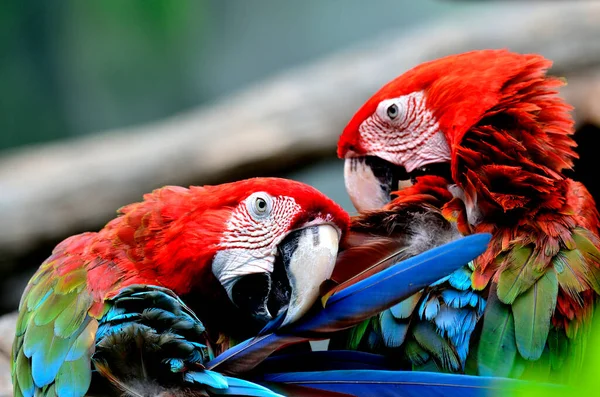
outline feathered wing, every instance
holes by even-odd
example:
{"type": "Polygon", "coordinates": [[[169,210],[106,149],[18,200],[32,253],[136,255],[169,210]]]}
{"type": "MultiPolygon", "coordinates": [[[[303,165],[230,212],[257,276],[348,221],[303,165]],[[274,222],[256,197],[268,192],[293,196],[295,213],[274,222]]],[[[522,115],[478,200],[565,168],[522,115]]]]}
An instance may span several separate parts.
{"type": "Polygon", "coordinates": [[[12,377],[15,396],[41,396],[76,397],[87,395],[91,383],[94,392],[127,393],[134,396],[163,391],[188,390],[192,394],[243,394],[251,396],[274,397],[278,395],[263,387],[243,380],[226,377],[212,371],[205,370],[203,366],[212,356],[206,340],[202,323],[173,292],[162,287],[149,285],[130,285],[122,288],[119,282],[112,286],[116,293],[105,293],[107,300],[95,299],[87,281],[89,271],[109,264],[98,258],[84,260],[78,249],[86,245],[94,234],[85,234],[73,237],[60,244],[31,279],[22,297],[12,355],[12,377]]]}
{"type": "Polygon", "coordinates": [[[462,191],[467,210],[478,214],[471,222],[474,231],[493,233],[489,250],[474,262],[473,288],[490,292],[476,358],[478,370],[481,374],[559,380],[562,375],[568,379],[580,372],[585,345],[600,287],[598,275],[600,271],[600,240],[598,236],[599,217],[593,200],[583,185],[564,177],[563,169],[572,167],[574,157],[573,122],[569,114],[570,107],[558,96],[556,88],[563,84],[560,80],[544,75],[549,62],[538,56],[531,56],[522,71],[503,84],[497,103],[453,146],[452,170],[455,181],[462,191]]]}
{"type": "MultiPolygon", "coordinates": [[[[260,377],[265,384],[276,389],[278,385],[284,393],[285,386],[292,385],[298,387],[303,387],[351,396],[403,396],[426,397],[481,397],[497,395],[512,395],[529,384],[517,380],[502,378],[496,378],[427,372],[372,370],[330,370],[332,371],[269,373],[260,377]]],[[[541,393],[568,391],[566,387],[544,384],[537,385],[541,393]]]]}
{"type": "MultiPolygon", "coordinates": [[[[466,235],[473,230],[495,232],[490,246],[484,255],[370,320],[333,338],[330,347],[336,349],[356,349],[387,354],[397,359],[401,365],[415,369],[475,373],[488,376],[507,376],[546,380],[571,379],[581,368],[597,295],[600,290],[600,241],[594,227],[598,215],[589,195],[580,184],[565,179],[567,203],[557,215],[538,216],[516,228],[501,228],[483,223],[473,229],[468,223],[464,202],[448,197],[440,197],[439,190],[424,187],[424,183],[432,184],[433,179],[427,178],[417,182],[411,191],[402,192],[394,207],[363,216],[362,223],[374,233],[394,231],[394,216],[401,213],[409,201],[419,199],[440,206],[442,215],[466,235]],[[415,194],[416,189],[426,190],[428,194],[415,194]]],[[[409,230],[400,218],[397,222],[399,230],[409,230]]],[[[430,236],[444,236],[440,229],[430,236]]]]}
{"type": "MultiPolygon", "coordinates": [[[[12,377],[15,396],[31,397],[35,395],[52,396],[83,396],[88,389],[91,379],[91,357],[93,353],[98,321],[105,309],[103,303],[94,299],[87,289],[87,271],[82,260],[76,255],[72,256],[67,253],[70,246],[82,242],[71,239],[59,245],[50,258],[45,261],[30,281],[21,299],[15,340],[13,344],[12,377]]],[[[87,235],[81,235],[79,239],[86,239],[87,235]]]]}
{"type": "MultiPolygon", "coordinates": [[[[405,300],[354,328],[333,337],[330,343],[332,349],[355,349],[386,354],[395,358],[398,364],[406,368],[464,372],[469,349],[470,337],[483,313],[485,303],[484,294],[471,288],[472,262],[465,265],[451,274],[433,283],[405,300]]],[[[461,204],[454,200],[447,188],[447,183],[441,178],[425,177],[414,186],[402,191],[394,202],[381,210],[364,213],[354,220],[353,231],[363,233],[368,244],[372,241],[393,241],[405,247],[406,254],[414,254],[451,240],[460,238],[461,233],[469,234],[468,225],[459,207],[456,211],[447,210],[443,212],[439,210],[445,202],[452,202],[450,208],[461,204]]],[[[355,260],[361,261],[358,253],[355,260]]]]}
{"type": "MultiPolygon", "coordinates": [[[[489,273],[493,274],[489,303],[484,319],[477,357],[479,372],[485,375],[494,375],[570,381],[580,373],[583,363],[586,343],[591,331],[594,309],[600,289],[600,240],[592,223],[598,218],[595,209],[591,209],[584,220],[574,210],[570,216],[568,208],[565,215],[550,217],[545,221],[534,219],[534,227],[529,226],[531,230],[504,231],[505,235],[495,238],[498,254],[487,268],[480,267],[475,281],[484,283],[489,273]]],[[[574,192],[582,193],[583,187],[570,180],[565,180],[574,192]]],[[[578,208],[591,208],[584,206],[579,201],[578,208]]]]}
{"type": "Polygon", "coordinates": [[[277,349],[287,345],[313,339],[326,339],[332,337],[332,333],[354,326],[404,299],[440,278],[450,273],[462,263],[470,261],[486,249],[490,235],[480,234],[459,239],[394,264],[383,270],[335,292],[322,301],[322,306],[317,304],[302,320],[274,332],[268,333],[246,341],[230,349],[207,364],[208,368],[231,374],[243,373],[251,370],[277,349]]]}
{"type": "Polygon", "coordinates": [[[170,395],[203,395],[238,394],[263,397],[277,397],[278,395],[263,387],[251,382],[224,376],[216,372],[205,369],[204,364],[214,357],[203,324],[187,306],[171,291],[162,287],[143,285],[132,285],[121,290],[110,301],[110,308],[101,319],[96,339],[96,351],[92,359],[96,370],[102,377],[93,386],[92,394],[107,390],[106,380],[112,385],[113,393],[123,393],[134,396],[159,395],[163,393],[170,395]]]}
{"type": "Polygon", "coordinates": [[[356,328],[347,333],[346,338],[334,341],[330,348],[342,348],[357,349],[378,352],[397,357],[399,365],[416,370],[439,370],[455,372],[464,372],[469,351],[470,338],[485,308],[485,300],[478,291],[472,291],[470,284],[471,269],[467,265],[422,290],[404,301],[381,313],[360,328],[356,328]]]}
{"type": "Polygon", "coordinates": [[[469,351],[470,338],[485,308],[485,300],[478,291],[473,291],[470,285],[470,275],[472,271],[467,265],[459,270],[427,287],[423,290],[360,325],[332,339],[330,349],[346,349],[376,352],[396,357],[399,365],[404,368],[411,368],[415,370],[439,370],[455,372],[464,372],[469,351]]]}

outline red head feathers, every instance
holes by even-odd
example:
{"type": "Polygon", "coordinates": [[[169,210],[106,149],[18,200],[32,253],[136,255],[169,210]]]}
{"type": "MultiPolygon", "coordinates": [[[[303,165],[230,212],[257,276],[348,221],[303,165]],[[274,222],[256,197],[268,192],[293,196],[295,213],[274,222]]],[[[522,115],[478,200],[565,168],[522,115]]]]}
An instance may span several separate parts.
{"type": "MultiPolygon", "coordinates": [[[[338,142],[338,156],[348,159],[371,156],[400,168],[403,174],[413,176],[431,173],[432,164],[450,164],[452,180],[459,182],[473,165],[519,165],[529,174],[527,184],[540,186],[542,190],[547,189],[545,178],[559,178],[562,170],[571,166],[576,155],[572,148],[576,145],[570,136],[573,132],[573,121],[568,113],[571,109],[557,94],[556,88],[563,83],[558,79],[546,76],[546,71],[552,63],[537,54],[523,55],[503,50],[481,50],[446,57],[417,66],[384,86],[360,108],[344,130],[338,142]]],[[[352,197],[356,186],[366,186],[364,180],[372,178],[371,173],[378,170],[363,170],[360,165],[352,163],[352,169],[361,171],[346,184],[352,197]]],[[[494,169],[478,169],[479,179],[485,186],[492,183],[494,169]]],[[[362,209],[377,207],[381,200],[361,201],[355,198],[354,202],[362,209]]],[[[407,179],[395,174],[391,176],[374,175],[378,179],[407,179]]],[[[505,173],[509,170],[505,168],[498,172],[505,173]]],[[[473,179],[471,183],[480,183],[473,179]]]]}
{"type": "Polygon", "coordinates": [[[331,275],[336,258],[339,240],[348,227],[349,216],[341,207],[315,189],[299,182],[275,178],[256,178],[223,185],[185,188],[168,186],[145,195],[143,201],[122,207],[120,216],[111,221],[97,233],[86,233],[72,237],[59,244],[42,268],[52,268],[57,277],[67,277],[83,268],[87,274],[87,287],[94,299],[100,302],[114,295],[124,287],[134,284],[158,285],[173,290],[177,295],[195,294],[200,302],[212,307],[211,314],[222,318],[226,309],[220,312],[214,307],[229,307],[232,303],[242,311],[258,320],[259,326],[286,307],[290,321],[300,316],[317,298],[320,284],[331,275]]]}
{"type": "MultiPolygon", "coordinates": [[[[559,136],[571,133],[572,123],[567,113],[571,108],[555,95],[555,88],[563,84],[560,80],[545,76],[545,71],[551,66],[551,62],[536,54],[524,55],[510,52],[506,50],[484,50],[449,56],[422,64],[410,70],[384,86],[361,107],[343,131],[338,144],[338,155],[343,158],[351,151],[361,155],[367,155],[377,150],[369,134],[381,135],[394,132],[406,134],[406,138],[419,139],[417,132],[428,132],[427,127],[433,127],[443,134],[450,149],[460,143],[465,133],[485,117],[489,117],[517,103],[516,107],[509,110],[512,115],[529,119],[529,125],[536,121],[541,123],[542,130],[551,122],[553,127],[543,132],[563,141],[559,148],[564,149],[573,146],[571,139],[559,136]],[[388,114],[388,107],[397,104],[397,110],[391,110],[389,114],[397,116],[392,120],[388,114]],[[382,128],[369,128],[370,121],[382,128]],[[417,131],[409,131],[409,126],[418,126],[417,131]]],[[[574,153],[567,151],[561,164],[554,168],[560,169],[571,164],[574,153]]]]}

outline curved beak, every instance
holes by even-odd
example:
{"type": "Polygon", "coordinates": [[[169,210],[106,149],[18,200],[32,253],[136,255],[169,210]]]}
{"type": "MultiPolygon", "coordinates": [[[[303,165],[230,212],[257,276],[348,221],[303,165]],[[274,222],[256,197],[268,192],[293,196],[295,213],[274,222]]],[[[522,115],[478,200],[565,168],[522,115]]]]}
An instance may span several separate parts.
{"type": "Polygon", "coordinates": [[[427,175],[442,177],[450,184],[452,180],[451,168],[449,158],[443,157],[436,159],[429,159],[417,168],[413,168],[409,171],[402,165],[397,165],[381,158],[373,156],[353,156],[345,158],[344,175],[346,189],[355,207],[359,212],[379,209],[392,200],[394,193],[411,186],[417,177],[427,175]]]}
{"type": "Polygon", "coordinates": [[[379,209],[390,201],[392,192],[411,185],[409,176],[405,171],[384,160],[377,157],[351,157],[345,159],[344,174],[345,186],[353,204],[358,211],[362,211],[379,209]]]}
{"type": "Polygon", "coordinates": [[[332,226],[328,224],[312,226],[293,232],[282,242],[280,249],[283,265],[291,285],[291,294],[286,314],[281,325],[282,326],[292,323],[304,315],[319,298],[322,283],[331,277],[336,262],[340,237],[338,231],[332,226]]]}
{"type": "Polygon", "coordinates": [[[213,262],[213,271],[226,290],[231,301],[245,313],[251,316],[259,329],[269,323],[269,328],[275,328],[294,322],[305,314],[319,298],[322,283],[331,277],[336,262],[340,237],[338,230],[329,223],[304,227],[289,233],[277,247],[277,253],[274,257],[254,256],[253,251],[227,250],[218,253],[213,262]]]}

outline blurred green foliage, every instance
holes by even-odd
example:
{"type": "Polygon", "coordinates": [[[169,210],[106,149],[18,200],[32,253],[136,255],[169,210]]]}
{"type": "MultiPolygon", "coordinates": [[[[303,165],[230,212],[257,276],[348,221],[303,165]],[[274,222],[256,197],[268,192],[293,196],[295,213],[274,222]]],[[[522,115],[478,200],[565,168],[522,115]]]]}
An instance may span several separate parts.
{"type": "Polygon", "coordinates": [[[145,0],[114,0],[92,1],[68,0],[53,2],[35,0],[3,1],[0,16],[0,86],[3,90],[0,105],[0,117],[2,129],[0,136],[0,148],[64,137],[97,129],[129,124],[164,116],[190,105],[195,101],[186,97],[186,82],[181,72],[186,65],[186,42],[192,34],[202,33],[204,2],[145,0]]]}

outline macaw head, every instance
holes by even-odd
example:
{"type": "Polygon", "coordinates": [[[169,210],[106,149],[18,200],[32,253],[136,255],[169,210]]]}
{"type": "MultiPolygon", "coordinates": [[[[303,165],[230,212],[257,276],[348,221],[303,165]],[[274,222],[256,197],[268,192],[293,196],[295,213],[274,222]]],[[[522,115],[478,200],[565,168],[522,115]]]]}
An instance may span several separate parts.
{"type": "MultiPolygon", "coordinates": [[[[559,80],[546,77],[544,72],[552,63],[538,55],[522,55],[503,50],[481,50],[446,57],[419,65],[385,85],[360,108],[345,128],[338,142],[338,156],[345,159],[345,181],[348,192],[357,209],[364,210],[379,208],[389,201],[392,193],[412,183],[419,175],[439,175],[456,184],[463,171],[457,161],[468,157],[471,162],[535,166],[553,161],[544,172],[548,174],[568,166],[574,153],[568,151],[574,144],[566,138],[572,125],[567,114],[569,107],[558,99],[554,88],[562,84],[559,80]],[[516,125],[532,138],[517,132],[517,140],[525,141],[521,147],[513,138],[490,137],[496,131],[509,130],[516,125]],[[465,141],[471,139],[486,143],[470,148],[471,152],[465,152],[465,141]],[[541,154],[545,152],[565,152],[561,159],[549,159],[541,154]],[[464,138],[473,127],[480,128],[477,137],[464,138]],[[482,152],[489,157],[477,158],[482,152]],[[528,153],[522,156],[523,146],[528,153]],[[503,151],[509,155],[502,159],[503,151]]],[[[491,185],[495,175],[491,174],[481,178],[484,184],[491,185]]],[[[510,171],[496,169],[497,173],[510,171]]]]}
{"type": "Polygon", "coordinates": [[[227,318],[231,313],[219,313],[219,308],[229,307],[218,299],[228,299],[237,312],[254,320],[254,330],[277,316],[284,315],[282,326],[291,323],[303,315],[318,298],[321,284],[331,276],[336,260],[339,243],[348,226],[349,216],[340,206],[315,189],[300,182],[276,178],[255,178],[237,182],[213,186],[183,188],[177,187],[165,187],[145,196],[141,209],[136,206],[124,208],[125,218],[145,218],[146,226],[136,237],[138,241],[144,241],[145,258],[157,273],[161,284],[181,295],[191,294],[201,297],[211,310],[211,315],[227,318]],[[149,233],[149,238],[144,238],[144,233],[149,233]]]}

